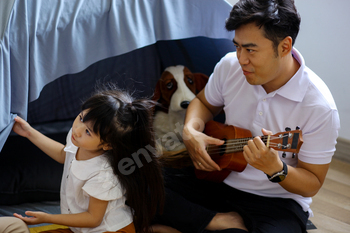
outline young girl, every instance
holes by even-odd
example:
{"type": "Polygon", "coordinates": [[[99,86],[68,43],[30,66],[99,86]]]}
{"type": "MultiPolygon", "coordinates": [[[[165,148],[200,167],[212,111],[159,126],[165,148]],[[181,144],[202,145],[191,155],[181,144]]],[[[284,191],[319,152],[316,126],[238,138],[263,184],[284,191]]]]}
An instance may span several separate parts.
{"type": "Polygon", "coordinates": [[[26,137],[44,152],[57,161],[64,164],[64,170],[61,185],[61,214],[56,215],[40,212],[27,211],[25,214],[32,217],[24,217],[17,214],[13,214],[28,224],[51,223],[65,225],[71,227],[66,232],[136,232],[150,232],[150,221],[157,211],[162,208],[164,198],[163,181],[160,167],[155,154],[155,142],[152,129],[152,112],[153,102],[146,99],[135,100],[130,94],[112,88],[112,90],[101,90],[87,100],[82,106],[82,110],[76,118],[68,135],[66,146],[50,139],[34,129],[25,121],[17,116],[13,131],[22,136],[26,137]]]}

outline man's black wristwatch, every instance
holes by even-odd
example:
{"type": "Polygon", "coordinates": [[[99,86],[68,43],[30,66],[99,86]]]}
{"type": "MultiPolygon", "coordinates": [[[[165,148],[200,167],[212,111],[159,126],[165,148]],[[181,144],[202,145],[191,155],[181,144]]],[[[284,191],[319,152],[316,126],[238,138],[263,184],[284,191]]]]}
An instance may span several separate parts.
{"type": "Polygon", "coordinates": [[[286,177],[288,173],[288,169],[286,164],[282,161],[283,165],[283,169],[280,171],[276,173],[271,176],[270,176],[267,174],[266,174],[268,178],[271,182],[277,183],[283,181],[286,177]]]}

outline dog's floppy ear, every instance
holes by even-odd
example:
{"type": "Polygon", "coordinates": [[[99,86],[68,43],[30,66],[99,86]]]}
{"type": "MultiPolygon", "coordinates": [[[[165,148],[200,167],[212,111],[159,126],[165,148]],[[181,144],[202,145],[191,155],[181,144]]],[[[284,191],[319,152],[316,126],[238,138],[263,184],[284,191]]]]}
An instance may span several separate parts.
{"type": "Polygon", "coordinates": [[[160,81],[159,79],[156,84],[152,98],[153,101],[157,102],[156,106],[155,104],[152,110],[154,115],[155,113],[157,113],[155,112],[160,110],[164,111],[160,105],[161,94],[160,81]]]}
{"type": "Polygon", "coordinates": [[[194,79],[195,77],[196,90],[196,94],[198,94],[205,86],[208,81],[209,77],[206,75],[202,73],[193,73],[194,79]]]}
{"type": "Polygon", "coordinates": [[[160,80],[158,80],[156,84],[156,86],[154,90],[153,97],[152,95],[152,100],[158,102],[160,100],[161,96],[160,80]]]}
{"type": "Polygon", "coordinates": [[[154,90],[154,94],[153,95],[152,100],[158,102],[158,104],[154,107],[153,112],[155,113],[157,111],[162,111],[166,113],[168,113],[168,107],[169,107],[167,103],[162,97],[162,92],[161,85],[162,79],[159,79],[156,84],[156,86],[154,90]]]}

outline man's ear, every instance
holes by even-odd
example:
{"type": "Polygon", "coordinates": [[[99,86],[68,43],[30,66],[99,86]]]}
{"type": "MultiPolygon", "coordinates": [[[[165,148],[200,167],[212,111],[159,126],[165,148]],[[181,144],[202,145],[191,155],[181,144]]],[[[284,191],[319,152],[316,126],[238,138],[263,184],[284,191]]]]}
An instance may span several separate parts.
{"type": "Polygon", "coordinates": [[[290,53],[293,47],[293,39],[289,36],[286,37],[281,41],[279,45],[280,53],[281,57],[283,57],[290,53]]]}

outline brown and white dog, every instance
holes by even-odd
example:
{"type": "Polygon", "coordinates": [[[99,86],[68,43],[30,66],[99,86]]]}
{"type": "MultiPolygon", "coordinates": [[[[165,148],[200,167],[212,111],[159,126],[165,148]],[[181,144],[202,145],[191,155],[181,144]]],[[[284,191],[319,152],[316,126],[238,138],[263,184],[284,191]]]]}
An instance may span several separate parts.
{"type": "Polygon", "coordinates": [[[154,124],[155,135],[158,143],[162,145],[162,150],[173,151],[185,148],[184,144],[182,142],[182,131],[186,110],[190,102],[194,99],[196,94],[200,92],[205,86],[209,77],[201,73],[192,73],[187,67],[180,65],[168,67],[165,69],[157,83],[155,88],[153,100],[155,100],[161,104],[161,106],[155,109],[154,124]]]}

